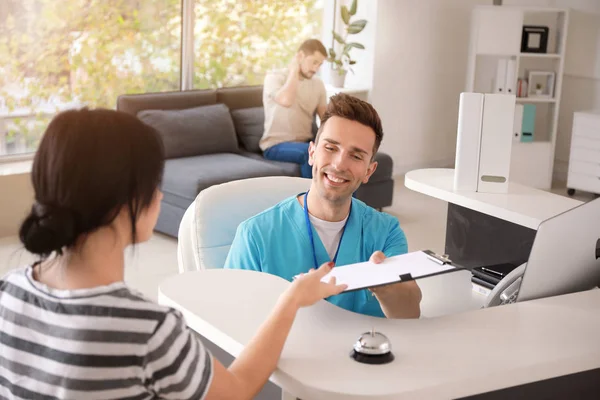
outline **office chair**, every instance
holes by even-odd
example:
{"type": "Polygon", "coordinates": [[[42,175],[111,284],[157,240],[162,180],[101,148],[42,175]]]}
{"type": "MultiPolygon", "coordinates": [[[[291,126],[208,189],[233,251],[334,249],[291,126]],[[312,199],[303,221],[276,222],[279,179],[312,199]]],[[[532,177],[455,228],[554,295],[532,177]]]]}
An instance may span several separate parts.
{"type": "Polygon", "coordinates": [[[261,177],[234,181],[212,186],[200,192],[195,200],[187,209],[180,224],[178,235],[178,265],[180,273],[208,268],[222,268],[239,224],[245,220],[273,206],[279,202],[289,197],[306,191],[310,188],[311,180],[297,177],[261,177]]]}

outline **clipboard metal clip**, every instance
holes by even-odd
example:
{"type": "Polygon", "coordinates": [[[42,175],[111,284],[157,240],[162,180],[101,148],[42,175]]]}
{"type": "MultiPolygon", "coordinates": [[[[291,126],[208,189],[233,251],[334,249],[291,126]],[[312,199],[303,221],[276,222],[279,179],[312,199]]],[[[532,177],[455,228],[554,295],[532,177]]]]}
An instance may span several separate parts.
{"type": "Polygon", "coordinates": [[[423,250],[423,251],[429,259],[441,265],[451,264],[453,262],[449,259],[448,255],[439,255],[430,250],[423,250]]]}

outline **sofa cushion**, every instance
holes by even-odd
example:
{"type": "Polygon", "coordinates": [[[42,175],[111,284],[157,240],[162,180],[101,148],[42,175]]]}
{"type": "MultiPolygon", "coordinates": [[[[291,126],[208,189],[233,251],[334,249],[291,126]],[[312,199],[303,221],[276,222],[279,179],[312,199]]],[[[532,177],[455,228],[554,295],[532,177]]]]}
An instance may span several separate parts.
{"type": "Polygon", "coordinates": [[[191,157],[172,159],[165,162],[162,186],[164,197],[162,201],[186,209],[192,202],[200,191],[210,186],[236,180],[256,177],[271,176],[285,176],[281,168],[236,154],[222,153],[191,157]]]}
{"type": "Polygon", "coordinates": [[[241,144],[247,151],[257,153],[262,153],[259,146],[259,142],[263,135],[264,129],[264,123],[265,119],[263,107],[254,107],[252,108],[248,108],[233,110],[232,109],[231,114],[238,138],[241,144]]]}
{"type": "Polygon", "coordinates": [[[158,131],[162,138],[165,146],[165,154],[168,159],[218,153],[239,153],[239,148],[234,126],[229,110],[224,104],[211,105],[179,110],[145,110],[138,113],[138,118],[158,131]]]}
{"type": "Polygon", "coordinates": [[[243,151],[241,154],[246,157],[252,158],[252,159],[272,165],[281,170],[282,174],[286,176],[295,176],[300,177],[301,175],[300,164],[297,164],[289,162],[277,161],[265,159],[263,155],[261,154],[246,152],[243,151]]]}

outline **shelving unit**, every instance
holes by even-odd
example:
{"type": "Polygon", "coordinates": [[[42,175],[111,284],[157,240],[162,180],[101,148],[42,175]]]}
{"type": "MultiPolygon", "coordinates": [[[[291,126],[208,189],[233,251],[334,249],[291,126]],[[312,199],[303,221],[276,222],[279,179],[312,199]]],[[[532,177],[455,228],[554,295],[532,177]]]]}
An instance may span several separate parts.
{"type": "Polygon", "coordinates": [[[512,89],[511,94],[517,94],[518,79],[528,79],[528,71],[545,71],[554,72],[553,97],[517,97],[516,103],[522,105],[529,104],[535,106],[535,126],[532,142],[523,142],[517,139],[513,142],[511,161],[510,180],[526,185],[546,190],[551,187],[563,75],[569,13],[567,9],[539,7],[497,6],[479,6],[474,8],[472,16],[466,92],[493,93],[498,90],[496,83],[500,61],[509,60],[507,69],[512,71],[504,75],[515,79],[507,78],[506,85],[512,89]],[[547,53],[530,53],[521,51],[521,40],[524,25],[545,26],[549,28],[547,49],[547,53]]]}

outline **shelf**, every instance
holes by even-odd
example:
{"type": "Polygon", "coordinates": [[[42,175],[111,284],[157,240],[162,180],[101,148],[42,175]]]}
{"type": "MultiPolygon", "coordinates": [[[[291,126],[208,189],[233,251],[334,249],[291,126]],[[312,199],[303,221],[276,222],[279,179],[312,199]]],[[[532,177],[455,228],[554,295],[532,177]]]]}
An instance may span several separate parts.
{"type": "Polygon", "coordinates": [[[549,53],[520,53],[519,56],[523,58],[538,58],[555,59],[559,59],[561,58],[561,54],[549,53]]]}
{"type": "Polygon", "coordinates": [[[534,147],[538,146],[539,147],[549,146],[553,143],[549,140],[535,140],[531,142],[525,142],[517,141],[513,140],[513,146],[525,146],[534,147]]]}
{"type": "Polygon", "coordinates": [[[561,54],[553,53],[529,53],[507,54],[496,54],[492,53],[478,52],[475,56],[480,56],[502,58],[511,58],[522,57],[520,58],[554,59],[559,60],[562,56],[561,54]]]}
{"type": "Polygon", "coordinates": [[[553,98],[545,98],[525,97],[517,97],[516,100],[517,103],[555,103],[557,99],[553,98]]]}

